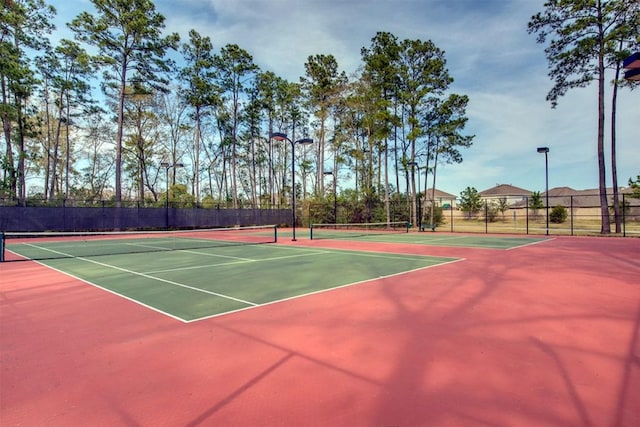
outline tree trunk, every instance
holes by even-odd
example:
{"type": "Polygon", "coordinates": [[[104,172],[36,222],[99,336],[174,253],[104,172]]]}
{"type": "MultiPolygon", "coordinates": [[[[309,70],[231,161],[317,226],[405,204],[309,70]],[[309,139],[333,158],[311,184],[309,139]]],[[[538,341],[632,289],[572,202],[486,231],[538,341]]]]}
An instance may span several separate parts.
{"type": "MultiPolygon", "coordinates": [[[[620,75],[620,61],[616,65],[613,89],[612,90],[611,113],[611,157],[612,179],[614,211],[615,231],[617,233],[621,233],[621,220],[619,198],[619,194],[617,174],[616,135],[616,113],[618,82],[620,75]]],[[[620,46],[620,51],[622,46],[620,46]]]]}
{"type": "MultiPolygon", "coordinates": [[[[605,117],[604,94],[604,80],[605,76],[604,55],[604,36],[602,27],[600,24],[600,35],[601,45],[599,50],[598,65],[598,124],[597,151],[599,170],[599,186],[601,210],[601,234],[610,234],[610,223],[608,207],[608,201],[606,183],[606,168],[604,148],[604,121],[605,117]]],[[[602,22],[600,2],[598,0],[598,22],[602,22]]]]}
{"type": "Polygon", "coordinates": [[[388,165],[389,161],[388,156],[388,140],[389,139],[385,138],[384,162],[384,177],[385,181],[384,185],[385,189],[385,207],[387,223],[391,221],[390,203],[389,180],[388,165]]]}
{"type": "MultiPolygon", "coordinates": [[[[430,221],[430,227],[434,230],[436,223],[434,216],[435,216],[435,196],[436,184],[437,166],[439,146],[439,140],[437,137],[434,153],[433,179],[432,184],[431,204],[430,221]]],[[[427,179],[425,175],[425,181],[427,179]]]]}
{"type": "Polygon", "coordinates": [[[65,144],[66,148],[65,171],[65,198],[69,197],[70,180],[69,178],[70,174],[71,156],[70,128],[70,122],[71,118],[70,111],[70,101],[68,93],[67,95],[66,111],[65,115],[66,119],[65,126],[65,144]]]}
{"type": "Polygon", "coordinates": [[[195,198],[197,203],[200,201],[199,167],[200,163],[200,150],[201,128],[200,107],[198,106],[195,113],[195,121],[196,119],[194,134],[194,158],[193,175],[194,179],[193,188],[193,194],[195,198]]]}

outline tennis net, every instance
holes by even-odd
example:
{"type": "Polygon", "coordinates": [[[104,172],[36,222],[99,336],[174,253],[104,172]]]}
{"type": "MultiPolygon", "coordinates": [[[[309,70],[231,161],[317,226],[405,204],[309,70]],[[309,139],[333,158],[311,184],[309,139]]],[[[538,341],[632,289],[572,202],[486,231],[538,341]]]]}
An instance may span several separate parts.
{"type": "Polygon", "coordinates": [[[111,232],[32,232],[28,233],[12,232],[0,233],[0,261],[19,260],[38,260],[62,258],[77,258],[110,255],[202,249],[206,248],[252,244],[277,243],[277,225],[260,226],[204,229],[165,231],[133,231],[111,232]]]}
{"type": "Polygon", "coordinates": [[[310,229],[310,240],[326,239],[355,238],[381,234],[396,233],[408,233],[410,226],[409,222],[403,221],[397,222],[360,223],[328,224],[311,224],[310,229]]]}

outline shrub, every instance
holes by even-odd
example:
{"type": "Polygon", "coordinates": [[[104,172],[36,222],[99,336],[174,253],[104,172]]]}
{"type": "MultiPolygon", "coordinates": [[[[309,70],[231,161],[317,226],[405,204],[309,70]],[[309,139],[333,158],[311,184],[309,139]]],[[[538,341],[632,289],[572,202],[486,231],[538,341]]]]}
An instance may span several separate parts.
{"type": "Polygon", "coordinates": [[[431,217],[431,206],[429,205],[426,210],[425,218],[423,222],[423,226],[442,225],[444,220],[443,209],[441,206],[433,206],[433,220],[431,217]]]}
{"type": "Polygon", "coordinates": [[[475,217],[481,210],[483,206],[482,200],[477,190],[473,187],[468,187],[460,193],[461,194],[459,206],[461,211],[466,213],[467,217],[470,218],[475,217]]]}
{"type": "Polygon", "coordinates": [[[486,208],[486,220],[491,223],[496,222],[498,218],[498,214],[500,210],[500,209],[499,205],[494,202],[487,202],[486,208]]]}
{"type": "Polygon", "coordinates": [[[552,211],[550,212],[549,217],[550,222],[555,223],[562,223],[566,221],[568,215],[567,210],[564,206],[560,205],[556,205],[558,206],[553,207],[552,211]]]}
{"type": "Polygon", "coordinates": [[[529,208],[532,212],[532,216],[535,218],[539,218],[539,210],[543,208],[545,206],[542,200],[542,197],[540,192],[533,192],[530,197],[528,203],[529,208]]]}

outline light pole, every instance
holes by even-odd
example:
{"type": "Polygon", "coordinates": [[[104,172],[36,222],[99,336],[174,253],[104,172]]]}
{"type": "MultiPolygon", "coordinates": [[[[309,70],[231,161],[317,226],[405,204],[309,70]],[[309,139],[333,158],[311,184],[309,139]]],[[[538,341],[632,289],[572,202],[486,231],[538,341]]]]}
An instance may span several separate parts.
{"type": "Polygon", "coordinates": [[[545,153],[545,178],[546,186],[545,184],[546,190],[546,235],[550,234],[549,233],[549,191],[548,168],[548,157],[549,147],[538,147],[537,150],[538,153],[545,153]]]}
{"type": "Polygon", "coordinates": [[[166,187],[165,210],[165,226],[168,231],[169,227],[169,191],[170,187],[169,182],[169,169],[173,168],[175,174],[175,169],[179,167],[184,167],[184,164],[180,163],[171,164],[167,162],[162,162],[160,165],[165,168],[166,187]]]}
{"type": "Polygon", "coordinates": [[[296,208],[295,201],[296,203],[295,190],[295,144],[312,144],[314,139],[305,138],[294,141],[287,137],[286,133],[276,132],[270,133],[270,138],[279,141],[286,141],[290,142],[291,146],[291,193],[292,215],[293,228],[292,241],[296,241],[296,208]]]}

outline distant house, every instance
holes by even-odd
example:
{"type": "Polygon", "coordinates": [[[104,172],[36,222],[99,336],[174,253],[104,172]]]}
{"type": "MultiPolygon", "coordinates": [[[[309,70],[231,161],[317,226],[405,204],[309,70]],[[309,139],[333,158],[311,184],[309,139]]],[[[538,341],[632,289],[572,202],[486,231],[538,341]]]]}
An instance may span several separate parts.
{"type": "MultiPolygon", "coordinates": [[[[576,208],[581,207],[596,207],[600,205],[599,190],[595,189],[585,190],[575,190],[569,187],[557,187],[549,190],[549,202],[550,206],[555,206],[559,205],[567,207],[572,206],[576,208]]],[[[546,201],[546,192],[541,193],[543,205],[546,201]]]]}
{"type": "MultiPolygon", "coordinates": [[[[567,207],[572,206],[576,208],[585,207],[600,207],[600,197],[598,189],[579,190],[575,190],[568,187],[560,187],[549,190],[550,206],[561,205],[567,207]]],[[[607,188],[607,195],[608,203],[611,207],[613,204],[613,188],[607,188]]],[[[622,200],[622,194],[632,194],[632,188],[619,187],[620,200],[622,200]]],[[[547,198],[545,193],[542,194],[543,199],[547,198]]]]}
{"type": "Polygon", "coordinates": [[[492,201],[496,202],[501,199],[506,199],[508,205],[511,206],[525,202],[531,196],[532,192],[509,184],[498,184],[496,186],[478,193],[483,201],[492,201]]]}
{"type": "Polygon", "coordinates": [[[426,190],[426,202],[430,204],[432,201],[432,195],[435,202],[435,206],[439,206],[446,210],[449,209],[456,209],[456,196],[437,189],[435,189],[435,194],[431,188],[426,190]]]}
{"type": "MultiPolygon", "coordinates": [[[[569,187],[556,187],[549,190],[549,203],[550,207],[559,206],[578,208],[599,208],[600,204],[599,189],[576,190],[569,187]]],[[[613,189],[607,188],[607,196],[609,205],[613,206],[613,189]]],[[[624,194],[632,194],[632,188],[619,187],[619,193],[621,197],[624,194]]],[[[546,205],[547,193],[542,191],[541,196],[543,205],[546,205]]],[[[525,207],[527,202],[524,200],[516,204],[519,207],[525,207]]]]}

